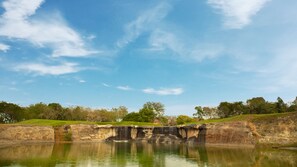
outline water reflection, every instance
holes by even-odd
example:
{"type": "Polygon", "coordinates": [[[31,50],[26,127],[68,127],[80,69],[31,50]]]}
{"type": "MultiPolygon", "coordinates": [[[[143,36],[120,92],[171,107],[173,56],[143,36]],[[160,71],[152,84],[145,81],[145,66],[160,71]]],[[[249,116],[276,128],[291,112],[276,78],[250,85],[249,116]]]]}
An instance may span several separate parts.
{"type": "Polygon", "coordinates": [[[196,146],[192,146],[184,144],[169,144],[131,143],[75,143],[73,144],[44,144],[24,145],[5,147],[0,148],[0,166],[86,166],[114,166],[121,167],[134,166],[149,167],[156,166],[160,167],[167,166],[206,166],[210,167],[215,166],[228,166],[226,167],[241,166],[297,166],[297,152],[293,151],[270,149],[235,148],[210,147],[196,146]]]}

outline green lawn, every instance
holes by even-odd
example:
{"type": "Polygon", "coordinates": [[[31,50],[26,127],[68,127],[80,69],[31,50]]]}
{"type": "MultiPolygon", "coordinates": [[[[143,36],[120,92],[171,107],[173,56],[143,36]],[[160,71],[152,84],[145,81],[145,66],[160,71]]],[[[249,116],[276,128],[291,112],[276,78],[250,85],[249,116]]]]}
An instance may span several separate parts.
{"type": "Polygon", "coordinates": [[[65,125],[82,124],[86,124],[103,125],[107,125],[124,126],[130,125],[145,126],[161,126],[158,124],[142,122],[98,122],[80,121],[74,121],[56,120],[38,119],[30,119],[32,120],[28,120],[16,123],[18,125],[30,125],[47,126],[61,126],[65,125]]]}
{"type": "MultiPolygon", "coordinates": [[[[142,126],[162,126],[159,124],[150,123],[142,122],[99,122],[79,121],[72,121],[56,120],[36,119],[31,119],[33,120],[28,120],[17,123],[15,124],[22,125],[28,125],[49,126],[58,126],[76,124],[85,124],[104,125],[125,126],[131,125],[142,126]]],[[[212,119],[196,122],[186,123],[189,124],[201,124],[226,122],[241,121],[252,121],[250,122],[259,121],[265,121],[275,119],[273,118],[288,116],[297,114],[297,112],[292,112],[290,113],[285,113],[265,114],[256,114],[240,115],[232,117],[220,119],[212,119]]]]}
{"type": "Polygon", "coordinates": [[[289,112],[291,113],[286,112],[288,113],[283,113],[265,114],[254,114],[240,115],[227,118],[218,119],[214,119],[204,120],[197,122],[192,122],[187,124],[199,124],[216,123],[225,122],[242,121],[252,121],[250,122],[256,121],[267,120],[279,117],[282,117],[297,114],[297,112],[289,112]]]}

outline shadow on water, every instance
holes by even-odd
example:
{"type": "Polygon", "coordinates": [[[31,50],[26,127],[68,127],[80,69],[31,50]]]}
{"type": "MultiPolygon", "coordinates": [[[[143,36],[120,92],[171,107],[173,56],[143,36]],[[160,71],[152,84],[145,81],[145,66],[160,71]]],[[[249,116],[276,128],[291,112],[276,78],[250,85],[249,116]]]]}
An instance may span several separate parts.
{"type": "Polygon", "coordinates": [[[157,144],[137,142],[125,143],[116,143],[112,142],[108,143],[94,143],[52,144],[42,144],[18,145],[0,148],[0,166],[85,166],[115,166],[119,167],[140,166],[144,167],[159,166],[205,166],[209,167],[218,166],[252,166],[285,166],[297,166],[297,152],[293,151],[273,149],[266,149],[240,148],[206,147],[200,144],[205,143],[205,128],[202,127],[199,133],[198,138],[200,143],[199,145],[177,144],[157,144]]]}

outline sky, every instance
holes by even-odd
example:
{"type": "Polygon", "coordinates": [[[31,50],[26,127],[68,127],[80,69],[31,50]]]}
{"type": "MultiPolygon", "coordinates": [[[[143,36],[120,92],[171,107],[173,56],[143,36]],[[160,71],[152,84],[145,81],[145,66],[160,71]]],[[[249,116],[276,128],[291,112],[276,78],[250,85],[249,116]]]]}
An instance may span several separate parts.
{"type": "Polygon", "coordinates": [[[109,108],[121,106],[127,106],[130,112],[139,110],[143,104],[149,101],[164,103],[166,115],[193,115],[195,106],[218,106],[220,102],[225,101],[231,102],[242,101],[255,97],[263,97],[268,101],[276,101],[278,96],[287,102],[293,101],[297,95],[297,1],[293,0],[154,0],[147,1],[129,0],[73,0],[69,1],[55,0],[2,0],[0,7],[0,101],[12,102],[24,106],[41,102],[46,103],[57,102],[65,106],[82,106],[94,108],[109,108]]]}

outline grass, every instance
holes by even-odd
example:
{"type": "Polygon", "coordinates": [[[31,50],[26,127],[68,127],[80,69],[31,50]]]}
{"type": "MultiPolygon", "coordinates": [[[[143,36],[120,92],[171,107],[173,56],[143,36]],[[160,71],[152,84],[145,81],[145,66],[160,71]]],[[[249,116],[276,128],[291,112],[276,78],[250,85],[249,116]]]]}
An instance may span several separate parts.
{"type": "MultiPolygon", "coordinates": [[[[143,122],[99,122],[79,121],[74,121],[56,120],[36,119],[33,119],[24,121],[15,124],[20,125],[28,125],[49,126],[61,126],[65,125],[82,124],[105,125],[124,126],[134,125],[137,126],[160,126],[162,125],[158,124],[143,122]]],[[[289,113],[284,113],[264,114],[254,114],[240,115],[227,118],[219,119],[215,119],[203,120],[198,122],[194,122],[188,123],[186,124],[198,124],[219,123],[229,122],[242,121],[249,121],[253,122],[258,121],[263,121],[272,120],[279,117],[283,117],[297,114],[297,112],[293,112],[289,113]]]]}
{"type": "Polygon", "coordinates": [[[44,126],[55,126],[53,127],[67,125],[80,124],[97,125],[107,125],[124,126],[132,125],[143,126],[161,126],[158,124],[142,122],[99,122],[81,121],[75,121],[57,120],[37,119],[30,119],[32,120],[28,120],[16,123],[18,125],[27,125],[44,126]]]}
{"type": "Polygon", "coordinates": [[[200,124],[217,123],[231,122],[240,121],[250,121],[252,122],[257,121],[261,121],[273,119],[279,117],[289,116],[290,115],[297,114],[297,112],[291,112],[289,113],[282,113],[264,114],[254,114],[240,115],[226,118],[218,119],[213,119],[203,120],[198,122],[194,122],[188,123],[186,124],[200,124]]]}

